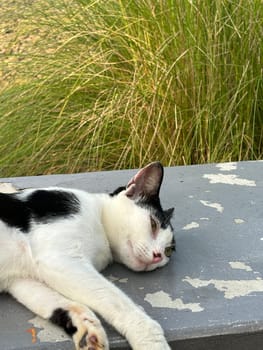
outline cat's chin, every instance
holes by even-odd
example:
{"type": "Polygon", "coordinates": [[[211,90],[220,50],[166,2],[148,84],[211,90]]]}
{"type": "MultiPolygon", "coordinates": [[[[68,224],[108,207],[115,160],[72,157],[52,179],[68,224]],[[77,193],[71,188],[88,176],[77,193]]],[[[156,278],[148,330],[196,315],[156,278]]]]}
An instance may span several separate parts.
{"type": "Polygon", "coordinates": [[[148,271],[149,264],[146,263],[137,258],[136,258],[134,254],[129,254],[129,255],[128,259],[127,257],[123,258],[115,257],[114,258],[115,261],[120,263],[126,266],[130,269],[137,272],[144,271],[148,271]]]}
{"type": "Polygon", "coordinates": [[[152,271],[162,266],[159,266],[159,264],[146,264],[145,262],[138,260],[135,261],[131,263],[125,265],[129,266],[128,267],[134,271],[139,272],[148,271],[152,271]]]}

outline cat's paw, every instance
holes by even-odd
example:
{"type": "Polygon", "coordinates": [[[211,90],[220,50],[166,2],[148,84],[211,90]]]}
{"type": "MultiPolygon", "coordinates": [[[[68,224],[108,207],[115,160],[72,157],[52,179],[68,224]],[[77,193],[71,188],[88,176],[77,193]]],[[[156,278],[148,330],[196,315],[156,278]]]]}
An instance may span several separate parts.
{"type": "Polygon", "coordinates": [[[107,336],[100,322],[96,316],[89,309],[75,308],[76,309],[71,309],[70,314],[72,321],[73,325],[77,328],[77,330],[72,337],[76,348],[76,350],[108,350],[109,348],[107,336]]]}
{"type": "Polygon", "coordinates": [[[133,350],[169,350],[171,349],[165,338],[163,331],[161,327],[157,322],[152,320],[148,318],[147,320],[141,321],[143,320],[138,321],[137,326],[139,326],[130,341],[133,350]]]}

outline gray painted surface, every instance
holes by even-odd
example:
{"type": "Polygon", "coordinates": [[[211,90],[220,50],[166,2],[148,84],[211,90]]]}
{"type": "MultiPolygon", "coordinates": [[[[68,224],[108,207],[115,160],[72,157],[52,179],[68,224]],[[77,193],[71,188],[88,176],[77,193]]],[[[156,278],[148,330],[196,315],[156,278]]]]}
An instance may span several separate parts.
{"type": "MultiPolygon", "coordinates": [[[[174,225],[177,243],[177,251],[168,266],[150,273],[135,273],[115,263],[103,273],[120,288],[127,292],[135,302],[139,304],[154,318],[160,322],[172,347],[178,349],[261,349],[263,337],[263,210],[263,161],[256,162],[243,162],[224,165],[209,165],[166,168],[161,195],[164,208],[175,206],[174,225]]],[[[72,343],[60,330],[41,321],[7,295],[0,295],[0,350],[22,349],[63,350],[73,349],[72,343]]],[[[93,192],[111,191],[117,187],[126,183],[135,172],[134,170],[68,175],[62,175],[1,179],[0,182],[11,182],[18,187],[36,187],[54,185],[84,189],[93,192]]],[[[128,348],[126,342],[107,325],[111,348],[122,349],[128,348]]]]}

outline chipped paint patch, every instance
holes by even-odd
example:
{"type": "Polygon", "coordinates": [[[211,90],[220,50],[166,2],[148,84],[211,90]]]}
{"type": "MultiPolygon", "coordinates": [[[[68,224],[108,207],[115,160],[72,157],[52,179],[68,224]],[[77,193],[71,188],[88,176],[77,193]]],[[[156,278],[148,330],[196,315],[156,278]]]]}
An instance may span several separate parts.
{"type": "Polygon", "coordinates": [[[128,282],[128,278],[122,278],[117,281],[120,283],[127,283],[128,282]]]}
{"type": "Polygon", "coordinates": [[[236,297],[240,297],[249,295],[256,292],[263,292],[263,280],[258,277],[252,280],[219,280],[213,279],[207,280],[203,280],[196,278],[193,279],[187,276],[183,281],[184,281],[196,288],[206,287],[212,285],[219,291],[224,293],[224,297],[227,299],[232,299],[236,297]]]}
{"type": "Polygon", "coordinates": [[[218,203],[213,203],[209,201],[201,200],[200,199],[201,204],[204,204],[202,205],[206,206],[216,209],[218,212],[222,213],[224,209],[222,205],[218,203]]]}
{"type": "Polygon", "coordinates": [[[112,275],[108,275],[110,276],[106,276],[108,277],[106,278],[112,282],[126,283],[128,282],[128,278],[122,278],[116,277],[112,275]]]}
{"type": "Polygon", "coordinates": [[[42,342],[57,342],[64,341],[71,338],[66,334],[64,332],[62,329],[54,325],[50,322],[38,316],[37,316],[27,322],[31,323],[35,328],[40,328],[40,329],[37,334],[37,338],[42,342]]]}
{"type": "Polygon", "coordinates": [[[229,264],[231,267],[231,268],[235,269],[239,269],[244,270],[250,272],[248,271],[253,271],[251,267],[250,266],[245,264],[245,263],[237,261],[233,261],[235,262],[229,262],[229,264]]]}
{"type": "Polygon", "coordinates": [[[256,186],[256,184],[254,180],[250,180],[239,178],[239,176],[238,175],[230,174],[205,174],[204,173],[203,178],[209,179],[210,183],[213,184],[217,184],[217,183],[233,185],[246,186],[256,186]]]}
{"type": "Polygon", "coordinates": [[[188,230],[196,228],[200,227],[198,226],[200,225],[196,222],[191,222],[191,223],[186,225],[181,229],[186,230],[188,230]]]}
{"type": "Polygon", "coordinates": [[[185,303],[179,298],[172,300],[171,296],[163,291],[158,291],[158,292],[146,294],[144,300],[151,304],[153,307],[162,308],[167,308],[181,310],[189,310],[193,312],[199,312],[204,310],[200,305],[200,303],[185,303]]]}
{"type": "Polygon", "coordinates": [[[119,279],[119,277],[116,277],[112,275],[108,275],[110,276],[107,276],[107,279],[112,282],[118,281],[119,279]]]}
{"type": "Polygon", "coordinates": [[[0,183],[0,192],[3,193],[14,193],[19,191],[14,187],[15,186],[11,183],[0,183]]]}
{"type": "Polygon", "coordinates": [[[234,222],[237,224],[242,224],[246,221],[244,220],[239,218],[235,218],[237,219],[234,219],[234,222]]]}
{"type": "Polygon", "coordinates": [[[226,163],[221,163],[216,165],[216,167],[220,169],[222,171],[229,171],[236,170],[237,168],[237,163],[233,162],[228,162],[226,163]]]}

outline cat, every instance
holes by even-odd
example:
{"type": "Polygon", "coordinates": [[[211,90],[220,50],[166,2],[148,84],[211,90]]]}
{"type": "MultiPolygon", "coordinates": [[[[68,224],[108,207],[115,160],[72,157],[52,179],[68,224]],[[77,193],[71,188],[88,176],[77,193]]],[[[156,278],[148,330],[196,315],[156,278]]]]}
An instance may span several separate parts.
{"type": "Polygon", "coordinates": [[[120,333],[125,337],[133,350],[166,350],[170,348],[164,336],[161,326],[153,320],[124,293],[98,272],[115,260],[136,271],[150,271],[167,264],[175,247],[175,242],[171,220],[174,208],[163,210],[159,198],[159,193],[163,178],[163,166],[158,162],[154,162],[139,170],[126,187],[120,187],[111,194],[94,194],[80,190],[55,187],[22,190],[15,193],[0,193],[0,291],[8,292],[21,303],[36,314],[63,328],[66,333],[71,336],[77,350],[109,350],[109,343],[104,329],[95,313],[100,315],[120,333]]]}

